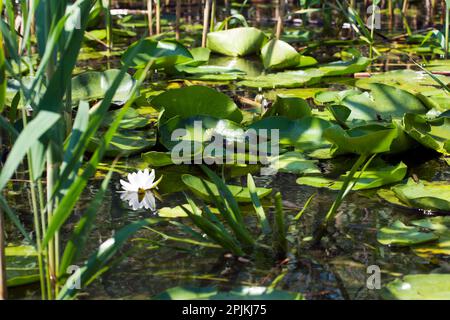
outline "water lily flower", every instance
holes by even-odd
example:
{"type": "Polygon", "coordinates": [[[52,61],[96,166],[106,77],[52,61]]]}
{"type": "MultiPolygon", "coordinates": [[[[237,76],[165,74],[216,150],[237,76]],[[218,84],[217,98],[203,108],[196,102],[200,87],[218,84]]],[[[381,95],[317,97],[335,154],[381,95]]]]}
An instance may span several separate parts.
{"type": "Polygon", "coordinates": [[[144,192],[146,193],[130,192],[128,191],[122,192],[120,197],[122,201],[127,201],[130,207],[134,210],[145,209],[153,211],[157,210],[156,209],[156,201],[152,191],[148,190],[144,192]]]}
{"type": "Polygon", "coordinates": [[[129,192],[146,193],[144,192],[158,187],[156,186],[162,181],[162,177],[155,182],[155,169],[149,172],[148,168],[143,171],[139,170],[140,171],[128,174],[128,182],[124,181],[125,180],[120,180],[120,182],[124,191],[129,192]]]}
{"type": "Polygon", "coordinates": [[[122,187],[123,191],[119,191],[121,194],[121,200],[128,202],[130,207],[134,210],[144,209],[142,208],[148,209],[152,211],[156,211],[156,201],[152,189],[157,189],[158,184],[162,181],[162,176],[155,182],[155,170],[151,170],[150,173],[148,168],[143,171],[139,170],[140,171],[128,174],[128,181],[120,180],[122,187]]]}

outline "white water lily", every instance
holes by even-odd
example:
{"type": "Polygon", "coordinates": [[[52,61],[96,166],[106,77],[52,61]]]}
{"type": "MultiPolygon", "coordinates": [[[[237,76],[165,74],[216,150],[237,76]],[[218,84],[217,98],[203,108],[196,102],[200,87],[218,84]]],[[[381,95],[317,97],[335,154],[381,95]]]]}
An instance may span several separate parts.
{"type": "Polygon", "coordinates": [[[153,194],[150,190],[148,190],[143,193],[124,191],[126,192],[122,192],[120,197],[122,201],[127,201],[130,207],[134,210],[145,209],[153,211],[157,210],[156,209],[156,202],[155,198],[153,194]]]}
{"type": "Polygon", "coordinates": [[[151,170],[150,173],[148,168],[143,171],[139,170],[140,171],[128,174],[128,181],[120,180],[122,187],[123,191],[119,191],[121,194],[121,200],[127,201],[129,205],[133,210],[146,209],[153,211],[157,210],[156,209],[156,201],[152,189],[157,189],[157,185],[159,184],[162,179],[162,177],[155,182],[155,170],[151,170]]]}
{"type": "Polygon", "coordinates": [[[159,180],[155,181],[155,169],[149,172],[148,168],[143,171],[139,170],[140,171],[128,174],[128,182],[124,181],[125,180],[120,180],[123,190],[127,192],[134,192],[143,193],[147,191],[157,187],[162,178],[162,176],[159,180]]]}

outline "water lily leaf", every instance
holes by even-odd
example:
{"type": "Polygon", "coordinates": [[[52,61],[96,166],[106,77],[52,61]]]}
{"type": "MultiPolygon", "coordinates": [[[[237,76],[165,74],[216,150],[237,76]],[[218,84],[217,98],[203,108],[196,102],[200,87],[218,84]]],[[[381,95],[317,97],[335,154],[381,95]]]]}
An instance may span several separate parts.
{"type": "Polygon", "coordinates": [[[244,131],[237,123],[230,121],[207,116],[197,116],[186,118],[182,118],[177,115],[159,127],[160,141],[167,149],[171,150],[182,141],[189,142],[189,147],[192,141],[192,148],[193,148],[189,154],[182,154],[183,158],[199,153],[204,146],[214,141],[214,137],[220,137],[229,142],[241,141],[244,135],[244,131]],[[179,136],[171,137],[176,129],[183,129],[179,136]]]}
{"type": "MultiPolygon", "coordinates": [[[[207,191],[207,190],[203,184],[204,181],[211,190],[215,196],[220,196],[216,185],[206,180],[188,174],[184,174],[182,178],[183,183],[195,194],[204,200],[207,201],[211,200],[207,191]]],[[[233,185],[227,185],[236,201],[242,203],[249,203],[252,201],[249,189],[245,187],[233,185]]],[[[260,199],[268,195],[272,192],[272,189],[262,188],[256,188],[256,193],[260,199]]]]}
{"type": "Polygon", "coordinates": [[[381,228],[377,234],[377,241],[384,245],[407,246],[418,244],[435,240],[439,238],[436,234],[429,232],[421,232],[420,228],[406,225],[400,221],[395,221],[391,226],[387,227],[381,228]]]}
{"type": "Polygon", "coordinates": [[[450,217],[448,216],[438,216],[430,218],[429,218],[411,221],[411,225],[412,224],[419,227],[429,229],[440,233],[443,232],[450,230],[450,217]]]}
{"type": "Polygon", "coordinates": [[[311,109],[307,101],[301,98],[281,95],[277,95],[276,101],[268,111],[264,115],[264,117],[275,116],[282,116],[286,117],[290,119],[300,119],[311,115],[311,109]]]}
{"type": "Polygon", "coordinates": [[[428,70],[433,72],[436,71],[449,71],[450,69],[450,60],[445,60],[442,59],[438,60],[432,60],[428,62],[425,66],[427,69],[428,70]]]}
{"type": "Polygon", "coordinates": [[[302,55],[300,57],[300,63],[295,67],[299,68],[303,68],[310,67],[314,66],[318,64],[318,62],[314,57],[302,55]]]}
{"type": "Polygon", "coordinates": [[[446,300],[450,299],[450,274],[416,274],[414,275],[407,275],[401,279],[397,279],[387,284],[386,289],[384,293],[384,297],[389,299],[410,300],[446,300]]]}
{"type": "Polygon", "coordinates": [[[230,56],[245,56],[259,51],[263,44],[266,38],[263,32],[253,27],[240,27],[242,28],[237,28],[209,33],[207,37],[207,45],[210,50],[214,52],[230,56]]]}
{"type": "MultiPolygon", "coordinates": [[[[369,168],[361,174],[361,172],[356,172],[355,177],[358,178],[353,190],[363,190],[376,188],[403,180],[407,172],[407,166],[402,162],[396,166],[390,166],[375,168],[369,168]]],[[[348,171],[346,174],[341,176],[336,180],[323,177],[311,176],[302,177],[297,180],[297,184],[306,185],[318,188],[328,188],[334,190],[339,190],[341,189],[348,174],[348,171]]]]}
{"type": "Polygon", "coordinates": [[[278,156],[269,157],[270,165],[275,171],[291,173],[298,174],[310,174],[321,173],[317,165],[318,161],[314,160],[310,160],[306,159],[302,153],[296,152],[288,152],[278,156]]]}
{"type": "Polygon", "coordinates": [[[280,144],[294,146],[299,150],[311,150],[330,145],[324,137],[324,133],[331,125],[331,123],[317,117],[307,117],[297,120],[293,120],[281,116],[277,117],[268,117],[256,122],[249,126],[249,129],[253,129],[257,131],[263,129],[269,130],[278,129],[279,133],[280,144]]]}
{"type": "MultiPolygon", "coordinates": [[[[108,89],[110,88],[116,77],[120,72],[120,70],[115,69],[111,69],[104,72],[90,71],[84,73],[77,76],[72,79],[72,101],[73,105],[78,105],[80,101],[87,101],[99,99],[103,99],[108,89]]],[[[129,74],[125,74],[123,79],[114,95],[112,103],[122,104],[128,100],[131,90],[134,85],[135,81],[129,74]]]]}
{"type": "Polygon", "coordinates": [[[208,63],[210,56],[211,52],[208,48],[198,47],[197,48],[193,48],[189,50],[193,58],[193,60],[186,63],[183,65],[188,65],[193,67],[202,65],[208,63]]]}
{"type": "Polygon", "coordinates": [[[264,71],[264,67],[260,59],[249,57],[244,58],[238,57],[233,57],[217,55],[211,57],[209,61],[209,65],[218,66],[240,70],[250,77],[255,77],[260,75],[264,71]]]}
{"type": "MultiPolygon", "coordinates": [[[[120,129],[137,129],[142,128],[146,126],[151,122],[150,119],[140,114],[136,109],[132,108],[128,108],[122,120],[119,125],[120,129]]],[[[112,111],[107,113],[102,123],[102,126],[107,127],[111,124],[117,115],[120,111],[120,109],[112,111]]]]}
{"type": "Polygon", "coordinates": [[[209,116],[233,121],[239,123],[242,121],[243,117],[241,112],[235,103],[226,95],[211,88],[203,86],[191,86],[170,90],[159,95],[152,100],[151,104],[164,112],[159,121],[161,124],[175,116],[179,116],[183,118],[200,115],[209,116]]]}
{"type": "Polygon", "coordinates": [[[329,128],[323,133],[324,137],[335,144],[333,154],[347,153],[365,154],[367,155],[386,152],[390,151],[392,143],[398,136],[398,128],[393,124],[386,125],[376,124],[369,124],[355,127],[346,131],[339,126],[336,125],[329,128]]]}
{"type": "Polygon", "coordinates": [[[339,76],[353,74],[358,72],[365,71],[370,64],[371,63],[371,59],[364,57],[360,57],[347,61],[338,61],[323,65],[320,66],[319,69],[321,71],[327,76],[339,76]]]}
{"type": "Polygon", "coordinates": [[[405,114],[403,121],[404,128],[408,135],[424,146],[435,150],[446,155],[450,155],[450,117],[439,117],[435,119],[429,120],[422,116],[413,114],[405,114]]]}
{"type": "Polygon", "coordinates": [[[301,55],[290,45],[284,41],[280,40],[273,39],[263,46],[261,50],[261,56],[265,69],[277,70],[290,68],[295,67],[299,65],[301,61],[301,55]]]}
{"type": "Polygon", "coordinates": [[[302,294],[298,293],[292,293],[285,291],[278,290],[265,287],[236,287],[229,291],[220,291],[215,287],[203,287],[199,288],[195,287],[176,287],[167,290],[155,297],[156,300],[303,300],[304,298],[302,294]]]}
{"type": "MultiPolygon", "coordinates": [[[[147,38],[141,41],[144,42],[140,44],[140,51],[133,58],[130,66],[137,69],[145,67],[149,61],[155,61],[151,68],[156,69],[161,69],[170,68],[177,64],[185,63],[193,60],[193,57],[189,50],[181,44],[175,41],[167,40],[157,41],[147,38]]],[[[135,48],[141,40],[139,40],[130,46],[125,52],[122,57],[122,61],[127,60],[135,48]]]]}
{"type": "Polygon", "coordinates": [[[317,69],[308,69],[306,70],[302,70],[288,71],[276,73],[272,73],[255,77],[248,77],[244,80],[239,82],[238,85],[254,88],[267,88],[271,89],[280,88],[296,88],[319,83],[324,74],[323,72],[317,69]]]}
{"type": "Polygon", "coordinates": [[[350,90],[336,91],[328,91],[330,90],[317,92],[314,96],[314,101],[316,104],[323,105],[329,103],[337,104],[341,104],[343,100],[344,99],[348,96],[356,95],[361,94],[361,91],[357,89],[348,89],[350,90]]]}
{"type": "Polygon", "coordinates": [[[393,187],[392,190],[401,201],[411,207],[430,210],[450,212],[450,186],[448,182],[440,181],[429,182],[425,181],[416,182],[412,179],[409,179],[407,183],[398,185],[393,187]]]}
{"type": "Polygon", "coordinates": [[[7,246],[5,249],[6,264],[7,284],[8,287],[12,287],[24,285],[34,283],[39,281],[39,273],[37,257],[37,252],[33,246],[7,246]]]}
{"type": "Polygon", "coordinates": [[[162,167],[174,164],[171,157],[171,153],[169,152],[148,151],[150,152],[144,153],[140,157],[151,167],[162,167]]]}
{"type": "Polygon", "coordinates": [[[407,91],[383,84],[370,84],[371,94],[366,92],[358,95],[352,94],[346,95],[341,104],[347,107],[352,111],[348,119],[350,121],[355,119],[362,120],[378,120],[383,119],[388,120],[392,118],[400,118],[406,113],[426,114],[427,109],[417,97],[407,91]]]}
{"type": "Polygon", "coordinates": [[[183,208],[183,207],[188,210],[192,209],[191,208],[189,204],[184,204],[182,205],[171,208],[172,207],[164,207],[158,210],[158,216],[164,218],[177,218],[188,217],[188,216],[183,208]]]}
{"type": "MultiPolygon", "coordinates": [[[[110,144],[106,150],[105,155],[111,157],[115,157],[119,155],[124,156],[128,156],[138,154],[153,147],[156,143],[156,134],[154,130],[143,131],[133,130],[118,130],[115,135],[114,135],[110,144]]],[[[102,133],[101,132],[98,134],[89,141],[88,150],[94,152],[98,147],[101,141],[101,137],[102,133]]]]}

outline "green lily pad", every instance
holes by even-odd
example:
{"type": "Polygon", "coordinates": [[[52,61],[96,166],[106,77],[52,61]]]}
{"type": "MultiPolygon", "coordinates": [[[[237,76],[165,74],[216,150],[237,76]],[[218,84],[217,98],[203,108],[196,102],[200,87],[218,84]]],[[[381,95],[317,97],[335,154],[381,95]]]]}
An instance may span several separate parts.
{"type": "Polygon", "coordinates": [[[215,287],[203,287],[199,288],[195,287],[176,287],[167,290],[155,297],[156,300],[303,300],[304,298],[302,294],[298,293],[292,293],[284,291],[263,287],[236,287],[229,291],[221,291],[215,287]]]}
{"type": "Polygon", "coordinates": [[[270,167],[277,171],[298,174],[310,174],[321,173],[317,165],[318,161],[314,160],[310,160],[306,159],[302,153],[296,152],[288,152],[281,155],[274,157],[269,157],[270,167]]]}
{"type": "MultiPolygon", "coordinates": [[[[211,190],[215,196],[220,196],[219,192],[216,186],[212,183],[206,180],[188,174],[184,174],[182,178],[183,183],[195,194],[206,201],[210,201],[211,200],[207,191],[207,190],[203,184],[204,181],[211,190]]],[[[252,202],[252,201],[249,189],[245,187],[233,185],[227,185],[236,201],[240,203],[248,203],[252,202]]],[[[269,195],[272,191],[272,189],[262,188],[256,188],[256,193],[260,199],[269,195]]]]}
{"type": "Polygon", "coordinates": [[[398,130],[396,126],[392,124],[387,125],[375,124],[358,126],[348,130],[347,131],[336,125],[329,128],[324,132],[324,137],[335,144],[333,154],[347,153],[365,154],[367,155],[386,152],[390,151],[392,143],[398,136],[398,130]]]}
{"type": "Polygon", "coordinates": [[[151,100],[151,105],[164,111],[159,121],[162,125],[166,121],[175,116],[179,116],[183,118],[200,115],[209,116],[233,121],[239,123],[242,121],[243,117],[241,112],[235,103],[226,95],[211,88],[203,86],[191,86],[170,90],[159,95],[151,100]]]}
{"type": "Polygon", "coordinates": [[[253,129],[257,131],[263,129],[269,130],[278,129],[279,133],[280,144],[294,146],[299,150],[304,150],[304,151],[317,149],[326,146],[330,145],[324,137],[324,133],[331,125],[331,123],[317,117],[306,117],[296,120],[287,119],[289,118],[278,116],[280,117],[268,117],[256,122],[249,126],[249,129],[253,129]]]}
{"type": "Polygon", "coordinates": [[[339,76],[353,74],[358,72],[365,71],[370,64],[371,60],[365,57],[361,57],[346,61],[338,61],[323,65],[320,66],[319,69],[321,71],[327,76],[339,76]]]}
{"type": "Polygon", "coordinates": [[[184,210],[183,207],[188,210],[192,210],[189,204],[184,204],[182,205],[171,208],[172,207],[164,207],[160,209],[158,209],[158,216],[164,218],[179,218],[188,217],[188,216],[184,210]]]}
{"type": "Polygon", "coordinates": [[[301,61],[301,55],[290,45],[284,41],[280,40],[273,39],[263,46],[261,50],[261,56],[265,69],[277,70],[290,68],[295,67],[299,65],[301,61]]]}
{"type": "MultiPolygon", "coordinates": [[[[74,105],[78,105],[79,101],[88,101],[92,100],[103,99],[106,93],[113,83],[115,79],[120,72],[120,70],[112,69],[104,72],[90,71],[84,73],[77,76],[72,79],[72,101],[74,105]]],[[[115,93],[113,99],[113,103],[123,103],[128,100],[131,91],[134,85],[135,81],[129,74],[125,74],[123,79],[115,93]]]]}
{"type": "Polygon", "coordinates": [[[171,153],[169,152],[148,151],[150,152],[144,153],[140,157],[151,167],[162,167],[174,164],[171,157],[171,153]]]}
{"type": "Polygon", "coordinates": [[[281,88],[295,88],[302,87],[319,83],[324,75],[324,73],[317,69],[309,69],[303,70],[288,71],[276,73],[271,73],[254,77],[246,77],[245,80],[239,82],[238,85],[254,88],[266,88],[270,89],[281,88]]]}
{"type": "Polygon", "coordinates": [[[350,90],[336,91],[322,91],[315,93],[314,98],[315,103],[321,105],[322,105],[330,103],[337,104],[341,104],[344,99],[348,96],[351,96],[361,94],[361,91],[357,89],[348,89],[350,90]]]}
{"type": "Polygon", "coordinates": [[[386,285],[386,292],[384,293],[384,297],[389,299],[410,300],[450,300],[450,274],[416,274],[414,275],[407,275],[401,279],[397,279],[391,282],[386,285]]]}
{"type": "MultiPolygon", "coordinates": [[[[132,58],[131,67],[138,69],[139,68],[144,68],[149,61],[154,61],[152,68],[157,69],[170,68],[177,64],[185,63],[193,60],[193,57],[189,50],[181,44],[175,41],[164,40],[162,41],[156,41],[146,37],[140,47],[140,51],[132,58]]],[[[126,61],[129,57],[139,42],[139,41],[133,44],[127,49],[122,57],[122,61],[126,61]]]]}
{"type": "Polygon", "coordinates": [[[39,281],[39,273],[37,257],[37,253],[33,246],[24,246],[7,246],[5,249],[6,264],[7,284],[8,287],[14,287],[34,283],[39,281]]]}
{"type": "Polygon", "coordinates": [[[263,44],[266,38],[263,32],[255,28],[249,27],[242,27],[222,31],[212,32],[207,35],[207,46],[211,51],[225,55],[232,56],[245,56],[259,51],[263,44]]]}
{"type": "MultiPolygon", "coordinates": [[[[153,147],[156,143],[156,134],[154,130],[143,131],[133,130],[119,130],[113,137],[111,142],[106,150],[105,155],[111,157],[115,157],[119,155],[124,156],[128,156],[138,154],[153,147]]],[[[96,150],[100,143],[101,139],[101,132],[98,135],[92,138],[89,142],[88,146],[88,150],[92,152],[96,150]]]]}
{"type": "Polygon", "coordinates": [[[428,70],[433,72],[438,71],[443,71],[448,72],[450,69],[450,60],[445,60],[441,59],[439,60],[432,60],[428,62],[425,66],[427,69],[428,70]]]}
{"type": "Polygon", "coordinates": [[[197,48],[193,48],[189,50],[193,58],[193,60],[186,63],[185,64],[193,67],[205,64],[209,62],[211,52],[208,48],[198,47],[197,48]]]}
{"type": "Polygon", "coordinates": [[[435,240],[440,237],[430,232],[421,232],[421,229],[418,227],[408,226],[400,221],[395,221],[391,226],[382,228],[378,231],[377,238],[378,242],[384,245],[407,246],[418,244],[435,240]]]}
{"type": "Polygon", "coordinates": [[[187,154],[183,154],[183,158],[191,156],[200,152],[203,147],[215,141],[213,137],[221,136],[225,140],[229,142],[243,141],[244,131],[237,123],[230,121],[207,116],[196,116],[187,118],[183,118],[176,116],[160,126],[160,142],[167,148],[171,150],[177,146],[181,141],[190,142],[186,145],[193,149],[187,154]],[[178,129],[183,129],[179,136],[173,137],[174,131],[178,129]]]}
{"type": "Polygon", "coordinates": [[[370,85],[371,91],[372,89],[370,96],[367,92],[357,95],[353,94],[347,95],[342,99],[341,104],[347,107],[351,110],[348,120],[351,121],[356,119],[369,121],[383,119],[388,120],[392,118],[399,118],[403,117],[405,113],[410,113],[425,114],[428,110],[417,97],[406,91],[387,85],[374,83],[370,85]]]}
{"type": "Polygon", "coordinates": [[[450,155],[450,117],[440,117],[430,120],[428,120],[423,116],[412,114],[405,114],[403,121],[404,128],[408,135],[421,144],[445,155],[450,155]]]}
{"type": "MultiPolygon", "coordinates": [[[[376,188],[403,180],[407,172],[407,166],[402,162],[396,166],[390,166],[378,168],[370,168],[362,173],[357,171],[354,177],[358,178],[353,190],[363,190],[376,188]]],[[[311,176],[302,177],[297,180],[297,184],[306,185],[319,188],[328,188],[332,190],[340,190],[342,187],[348,172],[346,174],[341,176],[336,180],[323,177],[311,176]]]]}
{"type": "Polygon", "coordinates": [[[392,190],[401,201],[410,207],[428,210],[441,211],[450,212],[450,184],[447,182],[441,181],[443,182],[437,181],[431,182],[423,181],[415,182],[413,179],[409,179],[407,183],[394,186],[392,190]]]}
{"type": "Polygon", "coordinates": [[[281,95],[277,95],[276,101],[268,111],[264,115],[264,117],[275,116],[282,116],[286,117],[290,119],[300,119],[311,115],[311,109],[307,101],[301,98],[281,95]]]}
{"type": "MultiPolygon", "coordinates": [[[[142,128],[150,124],[150,119],[140,114],[136,109],[132,108],[128,108],[122,120],[119,125],[119,129],[137,129],[142,128]]],[[[108,112],[104,118],[102,125],[107,128],[113,121],[121,110],[120,109],[108,112]]]]}

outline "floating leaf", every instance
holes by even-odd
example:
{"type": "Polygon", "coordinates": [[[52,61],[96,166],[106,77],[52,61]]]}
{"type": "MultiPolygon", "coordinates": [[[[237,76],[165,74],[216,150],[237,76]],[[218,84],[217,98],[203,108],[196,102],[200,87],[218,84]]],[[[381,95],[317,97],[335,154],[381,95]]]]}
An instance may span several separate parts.
{"type": "Polygon", "coordinates": [[[241,112],[235,103],[226,95],[211,88],[203,86],[191,86],[170,90],[159,95],[152,100],[151,104],[164,112],[159,121],[162,125],[166,121],[175,116],[179,116],[183,118],[200,115],[216,117],[217,118],[230,120],[239,123],[242,121],[243,117],[241,112]]]}
{"type": "MultiPolygon", "coordinates": [[[[203,182],[209,187],[215,196],[220,196],[216,185],[208,181],[191,175],[185,174],[182,178],[183,183],[194,193],[206,201],[211,200],[203,182]]],[[[233,185],[227,185],[230,191],[237,202],[245,203],[249,203],[252,201],[249,189],[245,187],[233,185]]],[[[272,189],[262,188],[256,188],[256,192],[259,198],[262,198],[268,195],[272,192],[272,189]]]]}
{"type": "Polygon", "coordinates": [[[320,173],[316,160],[310,160],[306,159],[302,153],[296,152],[288,152],[281,155],[274,157],[269,157],[270,163],[270,167],[277,171],[281,172],[285,172],[297,174],[309,174],[320,173]]]}
{"type": "Polygon", "coordinates": [[[149,38],[137,41],[127,49],[122,57],[122,61],[126,61],[133,52],[134,48],[138,45],[140,45],[140,50],[137,54],[136,53],[131,61],[130,66],[134,68],[143,68],[147,65],[149,61],[154,61],[152,68],[155,69],[170,68],[177,64],[185,63],[193,60],[193,57],[189,50],[181,44],[175,41],[163,40],[165,41],[156,41],[149,38]]]}
{"type": "Polygon", "coordinates": [[[450,300],[450,274],[416,274],[414,275],[408,275],[400,279],[392,281],[386,285],[386,290],[383,295],[388,299],[411,300],[450,300]]]}
{"type": "MultiPolygon", "coordinates": [[[[111,157],[115,157],[119,155],[124,156],[128,156],[140,153],[152,147],[156,144],[156,135],[154,130],[145,131],[131,130],[119,130],[113,137],[111,142],[106,150],[105,155],[111,157]]],[[[89,143],[88,148],[93,153],[98,147],[101,140],[101,132],[96,137],[92,138],[89,143]]]]}
{"type": "Polygon", "coordinates": [[[352,60],[346,61],[338,61],[323,65],[320,66],[319,69],[321,71],[327,76],[339,76],[353,74],[358,72],[365,71],[371,62],[371,60],[365,57],[360,57],[352,60]]]}
{"type": "Polygon", "coordinates": [[[264,114],[264,117],[273,116],[277,115],[280,116],[284,116],[290,119],[300,119],[311,115],[311,109],[307,101],[301,98],[281,95],[277,95],[277,99],[270,109],[264,114]]]}
{"type": "Polygon", "coordinates": [[[37,253],[34,247],[30,246],[7,246],[5,249],[6,264],[7,284],[8,287],[12,287],[24,285],[34,283],[39,281],[39,273],[37,257],[37,253]]]}
{"type": "Polygon", "coordinates": [[[301,61],[301,55],[290,45],[284,41],[280,40],[273,39],[263,46],[261,50],[261,57],[263,62],[264,68],[274,70],[286,69],[298,66],[301,61]]]}
{"type": "Polygon", "coordinates": [[[203,287],[199,288],[193,287],[176,287],[167,290],[155,297],[156,300],[302,300],[305,298],[299,293],[294,293],[263,287],[236,287],[229,291],[220,291],[215,287],[203,287]]]}
{"type": "Polygon", "coordinates": [[[450,155],[450,117],[444,116],[429,120],[422,116],[413,114],[405,114],[403,121],[404,128],[408,135],[423,145],[446,155],[450,155]]]}
{"type": "MultiPolygon", "coordinates": [[[[74,105],[78,105],[79,101],[88,101],[92,100],[103,99],[106,93],[120,72],[121,70],[111,69],[104,72],[90,71],[84,73],[77,76],[72,79],[72,102],[74,105]]],[[[133,88],[135,81],[129,74],[125,74],[125,75],[114,95],[112,102],[115,103],[122,104],[128,100],[132,88],[133,88]]]]}
{"type": "Polygon", "coordinates": [[[302,87],[308,85],[312,85],[318,83],[325,74],[317,69],[308,69],[306,70],[287,71],[278,73],[272,73],[255,77],[248,77],[244,80],[239,82],[238,85],[255,88],[267,88],[271,89],[280,88],[295,88],[302,87]]]}
{"type": "Polygon", "coordinates": [[[210,50],[214,52],[230,56],[245,56],[259,51],[263,44],[266,38],[263,32],[255,28],[249,27],[243,27],[209,33],[207,37],[207,45],[210,50]]]}
{"type": "MultiPolygon", "coordinates": [[[[370,168],[366,170],[361,174],[361,172],[356,172],[355,177],[359,177],[353,189],[354,190],[363,190],[376,188],[401,181],[406,176],[407,170],[407,166],[402,162],[396,166],[390,166],[378,168],[370,168]]],[[[302,177],[297,180],[297,184],[306,185],[319,188],[328,188],[334,190],[340,190],[342,187],[348,173],[341,176],[336,180],[323,177],[310,176],[302,177]]]]}
{"type": "Polygon", "coordinates": [[[450,212],[450,185],[444,181],[440,182],[440,181],[429,182],[425,181],[416,182],[410,178],[406,184],[397,185],[392,188],[392,190],[399,199],[410,207],[430,210],[450,212]]]}
{"type": "Polygon", "coordinates": [[[381,244],[385,245],[408,246],[418,244],[435,240],[439,238],[438,236],[433,233],[427,232],[421,232],[419,227],[408,226],[400,221],[395,221],[391,226],[382,228],[379,231],[377,235],[377,239],[381,244]]]}

